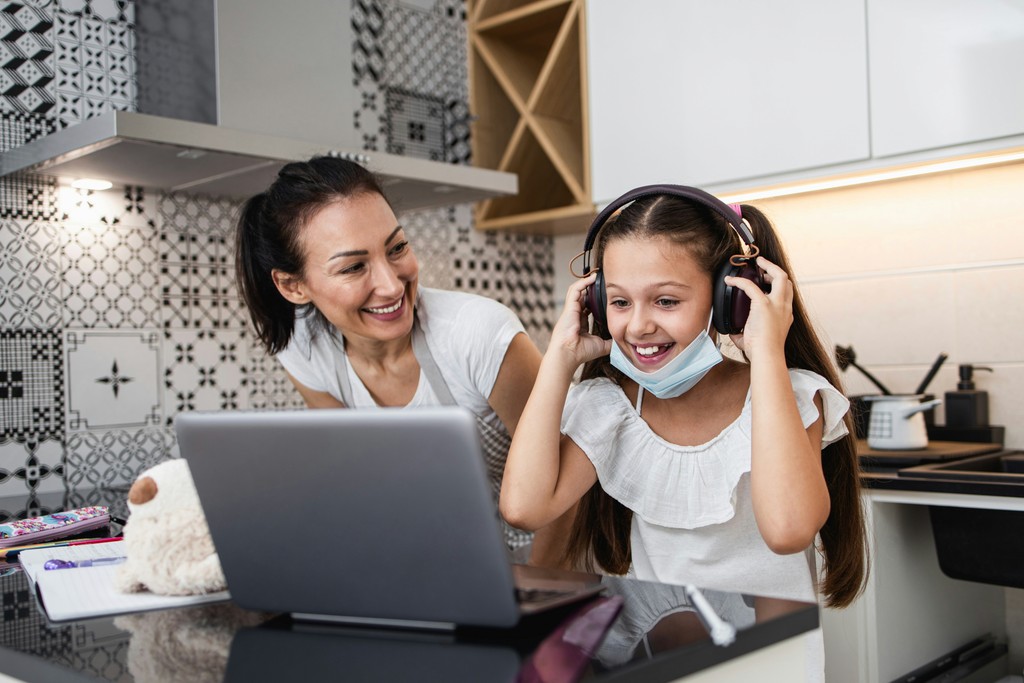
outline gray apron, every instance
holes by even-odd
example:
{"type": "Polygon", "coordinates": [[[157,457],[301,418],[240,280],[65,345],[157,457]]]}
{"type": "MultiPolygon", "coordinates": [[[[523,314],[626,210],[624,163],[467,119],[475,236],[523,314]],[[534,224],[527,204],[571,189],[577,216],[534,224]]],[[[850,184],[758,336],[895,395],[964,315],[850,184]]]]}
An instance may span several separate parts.
{"type": "MultiPolygon", "coordinates": [[[[488,477],[494,498],[497,503],[505,462],[511,442],[511,438],[504,426],[494,427],[479,416],[475,416],[488,477]]],[[[412,345],[414,354],[431,387],[443,406],[458,406],[434,359],[417,319],[412,327],[412,345]]],[[[338,354],[337,376],[343,403],[347,406],[354,406],[352,389],[347,370],[347,355],[342,352],[338,354]]],[[[532,534],[512,527],[499,517],[507,546],[512,550],[527,545],[532,539],[532,534]]]]}

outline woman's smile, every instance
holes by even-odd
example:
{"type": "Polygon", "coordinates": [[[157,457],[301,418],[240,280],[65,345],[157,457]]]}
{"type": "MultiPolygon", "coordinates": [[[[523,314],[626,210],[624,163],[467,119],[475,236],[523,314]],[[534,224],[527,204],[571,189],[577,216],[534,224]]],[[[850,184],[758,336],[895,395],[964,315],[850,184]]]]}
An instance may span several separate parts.
{"type": "Polygon", "coordinates": [[[401,299],[391,304],[381,306],[369,307],[364,307],[362,310],[376,319],[385,322],[393,320],[400,319],[404,313],[406,302],[404,295],[401,299]]]}

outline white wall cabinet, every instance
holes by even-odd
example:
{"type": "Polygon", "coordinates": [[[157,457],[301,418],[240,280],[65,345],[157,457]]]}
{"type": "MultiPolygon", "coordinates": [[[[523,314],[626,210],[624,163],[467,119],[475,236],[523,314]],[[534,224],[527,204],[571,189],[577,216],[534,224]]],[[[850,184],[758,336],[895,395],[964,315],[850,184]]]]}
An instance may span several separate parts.
{"type": "Polygon", "coordinates": [[[867,67],[864,0],[788,0],[782,3],[761,3],[748,0],[634,0],[629,3],[587,0],[587,32],[593,200],[600,204],[637,185],[666,182],[705,186],[726,181],[860,160],[869,156],[867,67]]]}
{"type": "Polygon", "coordinates": [[[998,0],[867,0],[872,144],[873,156],[882,157],[996,138],[1024,134],[1024,7],[1021,3],[998,0]]]}
{"type": "Polygon", "coordinates": [[[697,185],[717,193],[868,170],[1024,145],[1024,24],[1024,5],[1006,0],[790,0],[768,3],[751,0],[472,0],[470,26],[475,162],[520,174],[521,195],[484,204],[479,214],[478,227],[560,233],[582,232],[598,207],[634,186],[663,182],[697,185]]]}

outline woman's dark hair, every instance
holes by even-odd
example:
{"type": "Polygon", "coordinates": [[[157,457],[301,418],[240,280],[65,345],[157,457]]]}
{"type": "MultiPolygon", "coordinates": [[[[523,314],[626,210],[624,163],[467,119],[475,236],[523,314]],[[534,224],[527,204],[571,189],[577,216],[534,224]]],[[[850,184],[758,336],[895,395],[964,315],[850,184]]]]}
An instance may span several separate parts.
{"type": "MultiPolygon", "coordinates": [[[[859,466],[853,437],[854,427],[850,413],[844,419],[850,434],[822,449],[822,466],[831,502],[830,514],[819,533],[824,561],[821,590],[829,607],[847,607],[863,589],[868,569],[864,518],[860,498],[859,466]]],[[[706,272],[712,277],[729,256],[738,252],[739,239],[725,220],[713,210],[694,201],[667,195],[657,195],[636,200],[603,226],[595,244],[595,261],[599,268],[607,243],[625,237],[647,239],[662,237],[684,246],[706,272]]],[[[598,482],[580,501],[567,548],[565,561],[574,566],[592,566],[595,562],[608,572],[622,575],[629,569],[632,512],[606,494],[598,482]]],[[[813,371],[841,390],[841,381],[829,355],[814,330],[798,292],[794,286],[792,323],[785,344],[786,367],[813,371]]],[[[752,231],[761,254],[791,275],[790,265],[770,221],[756,208],[745,204],[740,209],[752,231]]],[[[620,384],[624,376],[610,364],[608,356],[586,363],[581,378],[607,377],[620,384]]]]}
{"type": "Polygon", "coordinates": [[[314,316],[314,330],[326,327],[326,319],[310,304],[299,306],[290,302],[282,296],[273,282],[272,271],[278,270],[301,277],[305,266],[301,237],[303,228],[319,210],[336,201],[365,194],[377,194],[386,198],[375,175],[357,163],[337,157],[319,156],[304,162],[289,163],[280,170],[276,179],[267,190],[252,197],[243,205],[236,229],[235,269],[238,288],[247,307],[258,338],[270,354],[276,354],[287,346],[293,333],[296,314],[314,316]]]}

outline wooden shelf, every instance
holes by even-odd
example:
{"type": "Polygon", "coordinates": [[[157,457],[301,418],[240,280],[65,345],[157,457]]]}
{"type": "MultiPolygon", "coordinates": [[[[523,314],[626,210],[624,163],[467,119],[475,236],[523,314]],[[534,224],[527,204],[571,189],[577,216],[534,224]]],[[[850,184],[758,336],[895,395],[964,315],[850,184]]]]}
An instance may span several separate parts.
{"type": "Polygon", "coordinates": [[[518,174],[519,194],[481,202],[476,211],[476,228],[555,233],[585,230],[595,214],[591,193],[585,82],[584,0],[471,0],[469,13],[470,79],[470,103],[474,118],[472,136],[474,164],[518,174]]]}

